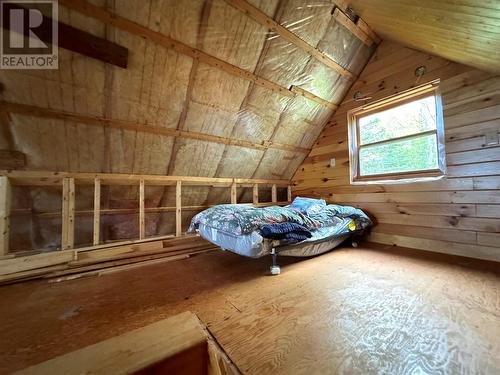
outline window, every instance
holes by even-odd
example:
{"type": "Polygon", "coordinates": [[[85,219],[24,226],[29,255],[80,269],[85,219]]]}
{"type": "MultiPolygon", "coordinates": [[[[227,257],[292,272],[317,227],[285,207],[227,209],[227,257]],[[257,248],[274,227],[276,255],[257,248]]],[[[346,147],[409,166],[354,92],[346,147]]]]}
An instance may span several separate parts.
{"type": "Polygon", "coordinates": [[[378,182],[390,180],[404,182],[416,181],[444,175],[445,171],[444,150],[444,141],[441,100],[437,88],[438,82],[434,82],[351,111],[348,115],[349,125],[351,179],[352,183],[373,182],[378,182]]]}

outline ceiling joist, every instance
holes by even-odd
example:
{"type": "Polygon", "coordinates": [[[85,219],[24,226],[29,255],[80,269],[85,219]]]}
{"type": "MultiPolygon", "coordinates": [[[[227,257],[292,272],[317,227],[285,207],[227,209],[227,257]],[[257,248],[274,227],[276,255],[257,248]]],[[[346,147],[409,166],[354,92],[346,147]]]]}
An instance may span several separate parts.
{"type": "Polygon", "coordinates": [[[11,113],[16,113],[25,115],[84,123],[88,125],[127,130],[166,136],[183,138],[248,148],[262,150],[266,150],[270,148],[307,154],[310,150],[305,148],[271,142],[266,142],[261,144],[239,139],[229,138],[201,133],[159,127],[127,121],[94,116],[84,115],[76,113],[61,111],[29,105],[7,102],[0,102],[1,109],[11,113]]]}
{"type": "MultiPolygon", "coordinates": [[[[253,73],[208,54],[196,48],[191,47],[183,43],[161,33],[152,30],[115,14],[103,8],[94,5],[82,0],[59,0],[59,4],[105,23],[122,30],[149,40],[157,44],[168,48],[211,66],[222,70],[232,75],[251,82],[284,96],[292,98],[297,94],[288,89],[253,73]]],[[[299,94],[324,106],[325,99],[320,100],[310,99],[316,95],[306,96],[299,94]]]]}
{"type": "Polygon", "coordinates": [[[354,74],[340,65],[321,51],[308,43],[267,15],[259,9],[250,4],[244,0],[224,0],[230,5],[237,9],[268,29],[274,32],[287,41],[293,44],[327,66],[333,69],[338,73],[350,80],[357,78],[354,74]]]}

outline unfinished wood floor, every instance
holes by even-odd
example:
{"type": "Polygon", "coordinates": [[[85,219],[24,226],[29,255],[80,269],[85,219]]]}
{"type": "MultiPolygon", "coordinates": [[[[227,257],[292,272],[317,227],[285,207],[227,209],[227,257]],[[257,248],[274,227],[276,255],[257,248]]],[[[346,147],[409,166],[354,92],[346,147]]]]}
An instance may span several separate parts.
{"type": "Polygon", "coordinates": [[[419,373],[500,373],[500,273],[497,265],[432,254],[370,245],[355,249],[341,249],[315,258],[303,260],[282,260],[282,274],[278,277],[265,276],[269,259],[254,260],[218,251],[197,256],[187,260],[149,266],[93,278],[53,283],[40,281],[0,287],[0,373],[7,373],[145,325],[186,310],[197,313],[241,370],[247,374],[419,373]]]}

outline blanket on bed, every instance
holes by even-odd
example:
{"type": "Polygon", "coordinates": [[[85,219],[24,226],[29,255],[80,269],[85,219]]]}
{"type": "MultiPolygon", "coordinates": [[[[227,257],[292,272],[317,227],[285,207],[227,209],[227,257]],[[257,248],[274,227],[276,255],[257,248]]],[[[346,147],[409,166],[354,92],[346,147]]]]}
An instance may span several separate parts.
{"type": "Polygon", "coordinates": [[[275,206],[260,208],[255,208],[249,205],[240,205],[226,204],[212,207],[199,213],[193,217],[188,231],[193,232],[202,224],[224,232],[236,235],[248,234],[254,231],[259,230],[265,225],[288,222],[298,224],[303,226],[309,230],[313,230],[327,226],[333,226],[345,222],[347,218],[353,222],[353,230],[363,229],[371,225],[371,221],[361,210],[346,206],[330,205],[325,206],[318,212],[311,212],[306,215],[298,210],[288,207],[275,206]]]}
{"type": "Polygon", "coordinates": [[[290,222],[302,225],[308,228],[313,228],[318,227],[318,223],[299,211],[283,207],[275,206],[260,208],[255,208],[251,206],[243,205],[224,204],[215,206],[201,212],[193,217],[190,227],[188,231],[192,232],[197,229],[199,224],[204,224],[219,230],[236,235],[247,234],[259,229],[263,226],[267,224],[290,222]]]}
{"type": "Polygon", "coordinates": [[[301,225],[294,223],[285,222],[285,223],[270,224],[264,225],[260,231],[262,237],[277,240],[285,240],[283,239],[298,241],[302,241],[312,237],[311,232],[305,227],[301,225]]]}

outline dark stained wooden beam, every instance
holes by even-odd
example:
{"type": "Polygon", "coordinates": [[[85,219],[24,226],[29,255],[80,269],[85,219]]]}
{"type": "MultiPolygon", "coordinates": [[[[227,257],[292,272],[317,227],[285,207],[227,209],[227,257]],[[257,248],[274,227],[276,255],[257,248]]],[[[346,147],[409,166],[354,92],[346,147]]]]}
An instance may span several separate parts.
{"type": "Polygon", "coordinates": [[[115,43],[109,41],[105,39],[97,37],[91,34],[62,23],[58,23],[59,31],[58,37],[59,39],[58,46],[72,51],[122,68],[127,68],[128,58],[128,49],[115,43]]]}
{"type": "MultiPolygon", "coordinates": [[[[123,68],[127,68],[128,58],[128,49],[110,41],[96,36],[63,23],[58,22],[58,46],[65,49],[123,68]]],[[[52,23],[55,21],[43,14],[44,20],[41,25],[33,30],[40,39],[47,43],[52,43],[52,23]]],[[[8,28],[2,21],[2,27],[8,28]]],[[[15,8],[21,8],[16,3],[15,8]]]]}

